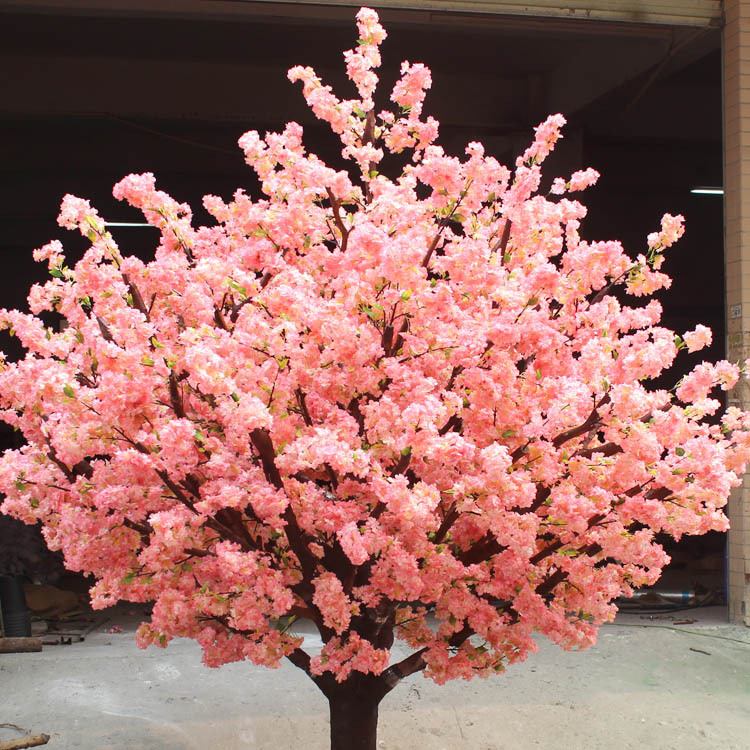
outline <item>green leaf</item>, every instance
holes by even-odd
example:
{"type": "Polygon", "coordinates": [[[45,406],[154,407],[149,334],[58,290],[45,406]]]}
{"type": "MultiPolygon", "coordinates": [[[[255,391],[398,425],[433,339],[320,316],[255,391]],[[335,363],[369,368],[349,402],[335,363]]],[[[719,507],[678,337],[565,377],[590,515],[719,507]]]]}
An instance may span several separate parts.
{"type": "Polygon", "coordinates": [[[405,291],[401,293],[401,300],[403,301],[407,301],[411,298],[412,294],[412,290],[405,290],[405,291]]]}
{"type": "Polygon", "coordinates": [[[237,393],[233,393],[232,392],[231,397],[236,403],[239,403],[240,399],[239,395],[237,393]]]}
{"type": "Polygon", "coordinates": [[[685,455],[685,451],[682,447],[678,447],[675,449],[675,453],[679,456],[683,456],[685,455]]]}
{"type": "Polygon", "coordinates": [[[63,387],[63,391],[65,395],[69,398],[75,398],[75,392],[71,385],[67,384],[63,387]]]}
{"type": "Polygon", "coordinates": [[[513,429],[507,429],[503,431],[502,436],[504,438],[510,438],[515,436],[517,432],[513,429]]]}
{"type": "Polygon", "coordinates": [[[141,363],[146,366],[154,366],[154,362],[149,355],[144,355],[142,358],[141,363]]]}
{"type": "Polygon", "coordinates": [[[411,446],[406,447],[400,451],[401,455],[405,457],[410,455],[412,451],[412,450],[411,446]]]}
{"type": "Polygon", "coordinates": [[[238,283],[232,279],[228,279],[228,285],[233,289],[238,292],[243,300],[247,297],[247,292],[246,288],[238,283]]]}

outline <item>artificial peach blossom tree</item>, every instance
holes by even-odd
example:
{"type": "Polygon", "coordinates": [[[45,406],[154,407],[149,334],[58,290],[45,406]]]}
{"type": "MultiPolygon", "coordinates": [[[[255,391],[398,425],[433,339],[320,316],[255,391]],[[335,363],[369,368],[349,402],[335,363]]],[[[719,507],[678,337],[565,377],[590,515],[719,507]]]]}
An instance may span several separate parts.
{"type": "Polygon", "coordinates": [[[274,668],[285,658],[308,674],[330,701],[332,749],[373,750],[379,701],[402,679],[419,671],[436,682],[496,674],[535,651],[535,631],[566,648],[584,648],[616,611],[612,599],[655,581],[668,558],[654,536],[696,534],[728,528],[722,509],[748,458],[750,417],[734,407],[707,423],[719,407],[714,388],[731,388],[741,372],[731,363],[700,364],[671,391],[650,388],[648,383],[669,368],[682,348],[695,351],[711,341],[705,326],[680,336],[660,325],[661,304],[625,305],[626,295],[647,296],[670,282],[659,270],[664,251],[683,233],[681,217],[667,216],[635,260],[616,241],[584,242],[577,231],[587,209],[569,194],[596,181],[593,169],[555,180],[548,194],[538,194],[541,164],[559,138],[563,116],[549,117],[511,171],[471,142],[460,159],[437,147],[438,123],[421,111],[431,72],[421,64],[404,63],[390,98],[396,110],[377,111],[373,100],[384,32],[373,10],[359,11],[359,46],[344,55],[358,98],[342,101],[307,67],[290,70],[311,108],[341,139],[351,170],[335,170],[304,150],[302,127],[291,122],[280,134],[246,133],[239,141],[266,197],[204,198],[215,225],[193,228],[190,208],[156,189],[152,174],[130,175],[115,186],[114,195],[138,208],[162,236],[152,262],[124,254],[85,200],[65,196],[59,224],[82,232],[91,243],[82,260],[70,269],[57,240],[35,252],[53,277],[28,295],[32,314],[3,310],[0,319],[29,350],[24,360],[4,364],[0,377],[0,417],[23,433],[28,444],[3,456],[0,468],[4,512],[42,526],[50,547],[63,550],[68,567],[95,575],[92,605],[104,608],[120,600],[154,603],[151,619],[139,628],[137,644],[166,646],[173,637],[195,638],[209,667],[244,659],[274,668]],[[288,625],[296,616],[314,620],[325,645],[312,655],[288,625]],[[405,151],[412,160],[395,179],[379,172],[383,158],[405,151]],[[67,327],[53,330],[38,317],[44,310],[59,313],[67,327]],[[395,637],[411,650],[406,658],[391,657],[395,637]]]}

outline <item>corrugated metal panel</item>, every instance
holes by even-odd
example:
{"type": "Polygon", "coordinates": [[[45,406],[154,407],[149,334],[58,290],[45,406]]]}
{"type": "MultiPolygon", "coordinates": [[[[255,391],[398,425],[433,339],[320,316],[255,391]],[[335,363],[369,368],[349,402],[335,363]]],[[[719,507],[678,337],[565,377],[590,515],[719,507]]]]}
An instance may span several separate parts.
{"type": "MultiPolygon", "coordinates": [[[[722,16],[721,0],[572,0],[564,4],[557,0],[535,0],[528,2],[521,0],[377,0],[377,8],[393,8],[471,13],[500,14],[563,18],[580,20],[591,19],[632,23],[665,24],[680,26],[709,27],[721,25],[722,16]]],[[[361,4],[347,0],[325,0],[321,5],[338,5],[357,6],[361,4]]]]}

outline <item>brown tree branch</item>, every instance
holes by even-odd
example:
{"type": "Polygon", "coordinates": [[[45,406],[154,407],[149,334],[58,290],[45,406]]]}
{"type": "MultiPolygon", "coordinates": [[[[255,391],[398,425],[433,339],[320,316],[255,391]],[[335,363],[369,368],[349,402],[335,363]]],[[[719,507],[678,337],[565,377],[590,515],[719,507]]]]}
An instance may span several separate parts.
{"type": "Polygon", "coordinates": [[[501,238],[492,248],[490,252],[491,255],[500,249],[501,253],[501,264],[504,264],[504,257],[510,237],[511,225],[511,221],[506,218],[501,238]]]}
{"type": "Polygon", "coordinates": [[[286,655],[287,659],[294,665],[310,676],[311,675],[310,670],[311,657],[304,651],[300,648],[296,648],[291,652],[286,655]]]}
{"type": "Polygon", "coordinates": [[[231,330],[226,321],[224,317],[223,313],[221,309],[218,305],[214,305],[214,320],[218,327],[226,331],[230,331],[231,330]]]}
{"type": "MultiPolygon", "coordinates": [[[[465,369],[463,365],[458,365],[453,368],[448,382],[446,386],[446,390],[450,390],[452,389],[456,379],[465,369]]],[[[482,353],[486,353],[487,349],[482,353]]]]}
{"type": "Polygon", "coordinates": [[[133,300],[134,307],[140,311],[144,316],[147,322],[150,320],[150,316],[149,311],[145,304],[139,289],[135,283],[129,278],[128,274],[123,273],[122,276],[123,280],[128,287],[130,293],[133,300]]]}
{"type": "Polygon", "coordinates": [[[558,448],[568,441],[585,434],[598,425],[601,417],[598,411],[599,408],[609,402],[610,399],[608,394],[604,394],[600,400],[596,403],[590,415],[583,423],[576,427],[564,431],[556,436],[552,441],[553,447],[558,448]]]}
{"type": "Polygon", "coordinates": [[[96,320],[101,333],[103,338],[108,342],[112,343],[116,343],[114,338],[109,328],[106,323],[101,316],[96,316],[96,320]]]}
{"type": "Polygon", "coordinates": [[[423,648],[388,668],[382,673],[381,678],[390,692],[401,680],[417,672],[423,670],[427,665],[422,656],[428,649],[423,648]]]}
{"type": "Polygon", "coordinates": [[[458,414],[454,414],[449,419],[438,431],[438,435],[442,436],[452,431],[460,434],[463,426],[463,422],[461,418],[458,414]]]}
{"type": "MultiPolygon", "coordinates": [[[[290,502],[286,507],[283,517],[286,523],[286,535],[290,546],[300,562],[305,580],[309,583],[314,576],[317,565],[317,560],[311,552],[305,541],[290,502]]],[[[283,481],[274,460],[275,454],[271,438],[267,430],[260,428],[256,428],[250,432],[251,441],[259,454],[263,470],[267,480],[275,487],[280,490],[284,489],[283,481]]]]}
{"type": "Polygon", "coordinates": [[[391,476],[396,476],[405,472],[408,467],[411,460],[411,449],[406,454],[402,453],[399,460],[396,465],[391,468],[390,471],[391,476]]]}
{"type": "Polygon", "coordinates": [[[326,187],[326,191],[333,210],[333,220],[342,236],[340,247],[342,253],[346,251],[350,231],[345,226],[339,212],[341,204],[340,200],[336,197],[330,188],[326,187]]]}
{"type": "Polygon", "coordinates": [[[299,385],[295,391],[295,395],[300,409],[300,412],[307,427],[312,426],[313,422],[306,403],[306,396],[299,385]]]}
{"type": "Polygon", "coordinates": [[[168,380],[171,406],[175,414],[178,418],[185,418],[186,414],[182,396],[179,390],[178,380],[173,371],[171,371],[168,380]]]}
{"type": "Polygon", "coordinates": [[[492,557],[507,548],[499,543],[495,537],[488,531],[484,537],[468,549],[458,556],[458,560],[466,566],[487,561],[492,557]]]}
{"type": "Polygon", "coordinates": [[[266,478],[272,485],[278,489],[284,489],[283,482],[275,462],[275,454],[270,435],[266,429],[260,428],[255,428],[250,433],[251,441],[259,455],[263,471],[266,478]]]}
{"type": "Polygon", "coordinates": [[[610,442],[603,445],[593,447],[578,449],[571,457],[576,457],[589,458],[594,454],[601,454],[608,458],[624,451],[619,445],[610,442]]]}
{"type": "Polygon", "coordinates": [[[453,504],[448,510],[443,518],[440,526],[436,532],[432,542],[439,545],[443,540],[448,532],[459,516],[459,513],[453,504]]]}

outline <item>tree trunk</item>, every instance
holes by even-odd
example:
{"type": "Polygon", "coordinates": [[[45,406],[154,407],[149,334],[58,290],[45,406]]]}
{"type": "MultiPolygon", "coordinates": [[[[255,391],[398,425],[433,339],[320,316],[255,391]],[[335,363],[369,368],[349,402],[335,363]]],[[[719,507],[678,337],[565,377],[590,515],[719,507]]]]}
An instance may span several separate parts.
{"type": "MultiPolygon", "coordinates": [[[[381,701],[402,679],[423,669],[426,665],[422,657],[426,649],[419,650],[400,662],[389,667],[380,674],[353,672],[341,683],[329,671],[320,675],[311,674],[311,657],[299,648],[286,655],[288,659],[311,678],[329,701],[330,719],[330,750],[377,750],[377,738],[378,708],[381,701]]],[[[391,634],[390,641],[378,641],[379,646],[389,646],[393,641],[391,634]]]]}
{"type": "Polygon", "coordinates": [[[331,750],[377,750],[377,734],[378,706],[382,695],[378,695],[375,691],[364,691],[355,689],[350,691],[341,691],[329,696],[331,750]]]}

